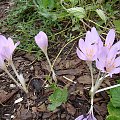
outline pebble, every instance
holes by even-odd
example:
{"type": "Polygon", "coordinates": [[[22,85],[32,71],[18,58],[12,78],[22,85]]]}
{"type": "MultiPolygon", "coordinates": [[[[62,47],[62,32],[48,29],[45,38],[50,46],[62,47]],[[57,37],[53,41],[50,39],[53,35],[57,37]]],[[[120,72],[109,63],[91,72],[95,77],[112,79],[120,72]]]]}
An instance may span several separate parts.
{"type": "Polygon", "coordinates": [[[15,88],[17,86],[14,84],[10,84],[10,88],[15,88]]]}

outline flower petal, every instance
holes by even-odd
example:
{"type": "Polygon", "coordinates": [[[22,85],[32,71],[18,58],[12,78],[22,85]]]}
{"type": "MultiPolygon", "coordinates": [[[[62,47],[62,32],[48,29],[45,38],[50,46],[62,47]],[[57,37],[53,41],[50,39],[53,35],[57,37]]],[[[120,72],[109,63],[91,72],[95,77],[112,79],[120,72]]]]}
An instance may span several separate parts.
{"type": "Polygon", "coordinates": [[[95,27],[92,27],[91,31],[92,35],[92,37],[95,41],[96,45],[97,43],[99,48],[103,47],[103,43],[100,37],[99,36],[99,35],[95,27]]]}
{"type": "Polygon", "coordinates": [[[35,41],[37,45],[41,48],[41,49],[45,54],[47,52],[48,42],[48,38],[46,34],[44,32],[40,31],[35,37],[35,41]]]}
{"type": "Polygon", "coordinates": [[[2,46],[4,46],[8,43],[6,38],[2,35],[0,35],[0,52],[2,48],[2,46]]]}
{"type": "Polygon", "coordinates": [[[90,45],[94,42],[92,38],[91,40],[92,36],[92,35],[90,31],[87,31],[86,35],[85,40],[86,45],[90,45]]]}
{"type": "Polygon", "coordinates": [[[106,64],[113,64],[114,61],[116,57],[117,53],[117,49],[115,47],[111,47],[110,51],[109,52],[107,57],[106,64]]]}
{"type": "Polygon", "coordinates": [[[77,52],[78,57],[83,60],[87,60],[86,56],[83,54],[85,53],[83,53],[77,48],[76,52],[77,52]]]}
{"type": "Polygon", "coordinates": [[[9,47],[5,46],[3,48],[2,46],[1,54],[4,59],[8,60],[12,58],[12,55],[9,47]]]}
{"type": "Polygon", "coordinates": [[[86,54],[86,48],[85,50],[86,46],[85,43],[83,39],[80,39],[79,42],[79,47],[81,51],[85,54],[86,54]]]}
{"type": "Polygon", "coordinates": [[[116,58],[114,62],[115,66],[115,67],[119,67],[120,65],[120,56],[116,58]]]}
{"type": "Polygon", "coordinates": [[[10,49],[10,50],[11,55],[14,51],[15,49],[16,48],[12,39],[10,38],[8,38],[8,45],[10,49]]]}
{"type": "Polygon", "coordinates": [[[120,54],[120,41],[119,41],[112,46],[112,47],[117,49],[117,54],[120,54]]]}
{"type": "Polygon", "coordinates": [[[112,76],[112,74],[116,74],[120,73],[120,68],[117,68],[113,69],[109,74],[111,78],[112,76]]]}
{"type": "Polygon", "coordinates": [[[111,29],[108,33],[106,38],[105,45],[106,46],[109,48],[112,46],[115,39],[115,30],[111,29]]]}
{"type": "Polygon", "coordinates": [[[96,67],[104,72],[105,72],[104,68],[106,65],[106,60],[108,52],[108,49],[106,47],[102,47],[101,51],[100,52],[97,57],[96,63],[96,67]]]}
{"type": "Polygon", "coordinates": [[[88,120],[86,119],[88,118],[84,119],[84,116],[82,115],[81,115],[74,120],[88,120]]]}
{"type": "Polygon", "coordinates": [[[83,115],[81,115],[74,120],[97,120],[94,116],[94,115],[87,113],[89,114],[83,115]]]}

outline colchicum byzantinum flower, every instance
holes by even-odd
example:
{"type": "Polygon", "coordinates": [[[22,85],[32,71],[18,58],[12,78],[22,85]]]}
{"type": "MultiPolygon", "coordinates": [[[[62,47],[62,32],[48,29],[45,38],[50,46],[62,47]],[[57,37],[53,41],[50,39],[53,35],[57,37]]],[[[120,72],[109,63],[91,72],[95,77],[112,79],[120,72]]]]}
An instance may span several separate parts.
{"type": "Polygon", "coordinates": [[[56,74],[55,73],[52,65],[48,56],[47,52],[48,42],[48,38],[46,34],[42,31],[40,31],[35,37],[35,41],[37,45],[38,45],[45,55],[51,69],[52,75],[53,80],[56,82],[57,82],[56,74]]]}
{"type": "Polygon", "coordinates": [[[83,115],[81,115],[74,120],[98,120],[94,117],[93,112],[88,112],[87,114],[83,115]]]}
{"type": "Polygon", "coordinates": [[[89,112],[85,115],[81,115],[74,120],[96,120],[96,119],[93,114],[93,102],[95,94],[99,92],[120,86],[120,84],[115,85],[100,89],[99,88],[101,85],[104,79],[109,76],[112,77],[113,74],[116,74],[120,72],[120,58],[118,55],[120,52],[120,41],[114,44],[113,45],[115,38],[115,32],[112,28],[108,33],[105,41],[105,45],[101,40],[101,39],[98,34],[95,28],[94,27],[91,29],[91,33],[89,30],[86,34],[85,41],[82,39],[79,40],[79,42],[77,50],[77,54],[80,59],[84,60],[88,63],[89,63],[88,65],[90,69],[91,75],[92,84],[90,92],[91,100],[91,106],[89,112]],[[101,78],[99,74],[96,80],[96,82],[93,77],[92,65],[92,61],[94,61],[96,62],[96,66],[100,71],[99,73],[103,73],[102,74],[101,78]]]}
{"type": "Polygon", "coordinates": [[[95,28],[94,27],[91,29],[91,33],[90,31],[87,31],[85,39],[85,41],[82,39],[79,40],[79,42],[77,50],[77,54],[80,59],[87,61],[92,61],[96,60],[97,56],[97,53],[100,48],[100,46],[101,48],[103,44],[95,28]]]}
{"type": "Polygon", "coordinates": [[[18,74],[16,69],[13,63],[12,58],[13,53],[16,48],[20,43],[21,42],[18,42],[14,44],[13,40],[10,38],[7,39],[5,36],[1,35],[0,36],[0,68],[4,70],[11,78],[17,85],[27,93],[28,91],[25,84],[25,80],[23,80],[23,77],[21,80],[21,75],[18,74]],[[15,73],[19,81],[19,82],[16,80],[14,78],[9,72],[7,69],[5,62],[4,63],[5,60],[8,61],[8,65],[10,65],[15,73]]]}

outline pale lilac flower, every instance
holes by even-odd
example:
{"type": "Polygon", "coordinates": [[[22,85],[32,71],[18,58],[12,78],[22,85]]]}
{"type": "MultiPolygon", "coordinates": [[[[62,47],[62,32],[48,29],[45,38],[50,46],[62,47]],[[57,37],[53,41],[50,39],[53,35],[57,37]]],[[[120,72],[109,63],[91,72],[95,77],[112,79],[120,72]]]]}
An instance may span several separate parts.
{"type": "Polygon", "coordinates": [[[6,39],[3,35],[0,35],[0,53],[3,58],[9,61],[10,60],[12,59],[12,55],[15,49],[20,43],[21,42],[18,42],[14,44],[13,40],[10,38],[6,39]]]}
{"type": "Polygon", "coordinates": [[[79,40],[79,48],[77,48],[77,51],[76,51],[79,58],[83,60],[89,61],[93,61],[96,60],[97,56],[97,53],[99,50],[103,45],[103,44],[96,30],[97,29],[93,27],[91,30],[91,32],[89,31],[87,31],[85,39],[85,41],[82,39],[79,40]]]}
{"type": "Polygon", "coordinates": [[[92,113],[89,113],[85,115],[81,115],[74,120],[97,120],[92,113]]]}
{"type": "Polygon", "coordinates": [[[119,41],[112,46],[112,47],[116,49],[117,49],[117,54],[120,54],[120,41],[119,41]]]}
{"type": "Polygon", "coordinates": [[[46,34],[44,32],[40,31],[35,37],[35,41],[36,43],[46,55],[47,52],[48,42],[48,38],[46,34]]]}
{"type": "Polygon", "coordinates": [[[106,47],[110,50],[111,47],[115,47],[116,50],[117,48],[117,54],[119,54],[120,52],[120,41],[116,42],[118,43],[113,44],[115,39],[115,30],[114,29],[110,29],[110,30],[107,35],[105,42],[105,47],[106,47]]]}
{"type": "Polygon", "coordinates": [[[114,42],[115,38],[115,30],[114,29],[110,29],[110,30],[107,35],[105,42],[105,47],[109,48],[109,50],[112,46],[114,42]]]}
{"type": "Polygon", "coordinates": [[[99,54],[97,59],[96,62],[96,67],[102,71],[102,72],[106,72],[107,73],[112,77],[112,74],[116,74],[120,72],[120,57],[118,57],[116,56],[118,51],[117,48],[112,46],[110,49],[110,51],[107,47],[103,47],[100,52],[100,54],[99,54]]]}

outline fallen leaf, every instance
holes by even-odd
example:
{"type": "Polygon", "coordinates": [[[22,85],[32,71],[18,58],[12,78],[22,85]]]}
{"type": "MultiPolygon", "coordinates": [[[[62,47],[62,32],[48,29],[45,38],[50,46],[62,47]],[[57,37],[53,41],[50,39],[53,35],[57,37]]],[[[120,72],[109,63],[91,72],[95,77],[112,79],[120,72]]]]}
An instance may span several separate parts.
{"type": "Polygon", "coordinates": [[[7,93],[3,90],[1,90],[0,93],[0,102],[3,103],[8,101],[18,90],[13,90],[12,92],[8,93],[7,93]]]}
{"type": "Polygon", "coordinates": [[[43,103],[43,104],[37,107],[37,111],[42,112],[48,111],[47,110],[45,103],[43,103]]]}
{"type": "Polygon", "coordinates": [[[91,77],[88,75],[82,75],[84,76],[81,76],[77,79],[78,83],[79,83],[82,84],[80,83],[85,84],[91,84],[91,77]]]}
{"type": "Polygon", "coordinates": [[[68,113],[71,113],[69,114],[74,115],[76,111],[76,109],[69,103],[67,103],[66,106],[68,113]]]}

